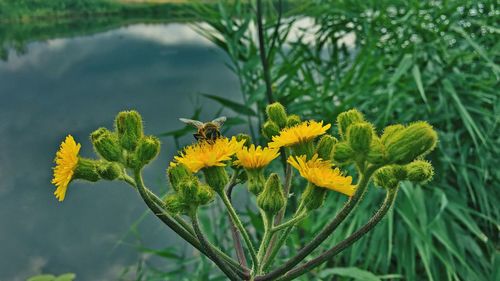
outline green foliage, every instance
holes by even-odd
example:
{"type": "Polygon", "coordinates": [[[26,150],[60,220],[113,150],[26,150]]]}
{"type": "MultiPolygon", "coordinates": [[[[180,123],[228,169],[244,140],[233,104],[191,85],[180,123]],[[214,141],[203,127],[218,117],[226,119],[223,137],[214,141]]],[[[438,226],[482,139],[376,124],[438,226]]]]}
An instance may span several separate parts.
{"type": "Polygon", "coordinates": [[[75,274],[71,273],[68,273],[57,276],[56,276],[49,274],[44,274],[33,276],[27,279],[27,281],[71,281],[75,280],[76,276],[75,274]]]}
{"type": "MultiPolygon", "coordinates": [[[[273,98],[285,105],[289,113],[333,122],[339,113],[354,107],[365,113],[380,130],[383,124],[425,119],[438,131],[440,141],[435,151],[430,155],[438,176],[424,190],[404,182],[394,212],[373,232],[335,260],[335,265],[354,266],[382,274],[398,273],[408,280],[494,280],[495,269],[494,262],[500,204],[496,189],[500,184],[500,175],[496,168],[500,164],[499,108],[497,89],[500,71],[498,65],[499,44],[495,18],[498,14],[497,2],[491,0],[480,3],[469,1],[309,1],[304,6],[265,2],[266,19],[264,33],[272,79],[273,98]],[[303,31],[291,36],[295,23],[310,23],[303,31]]],[[[240,80],[244,104],[258,109],[256,117],[246,119],[260,125],[265,119],[266,96],[258,45],[253,36],[254,10],[237,0],[233,5],[220,5],[214,9],[201,6],[197,9],[211,27],[199,25],[200,32],[227,53],[231,61],[230,67],[240,80]]],[[[379,192],[371,192],[367,201],[342,228],[340,237],[332,237],[330,247],[365,222],[380,199],[379,192]]],[[[333,209],[323,208],[319,215],[304,222],[302,232],[290,240],[294,248],[308,240],[332,218],[333,209]]],[[[325,205],[339,206],[339,196],[330,196],[325,205]]]]}

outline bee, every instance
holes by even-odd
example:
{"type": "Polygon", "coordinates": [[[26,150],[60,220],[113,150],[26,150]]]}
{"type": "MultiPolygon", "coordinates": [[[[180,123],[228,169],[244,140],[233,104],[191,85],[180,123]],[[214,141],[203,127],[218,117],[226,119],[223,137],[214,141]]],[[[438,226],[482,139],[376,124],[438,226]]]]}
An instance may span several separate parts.
{"type": "Polygon", "coordinates": [[[210,143],[214,141],[221,136],[220,129],[224,123],[228,119],[224,116],[222,116],[213,120],[209,122],[204,123],[200,121],[196,120],[189,119],[183,118],[179,118],[180,121],[187,124],[197,128],[197,133],[193,134],[194,138],[198,141],[206,141],[210,143]]]}

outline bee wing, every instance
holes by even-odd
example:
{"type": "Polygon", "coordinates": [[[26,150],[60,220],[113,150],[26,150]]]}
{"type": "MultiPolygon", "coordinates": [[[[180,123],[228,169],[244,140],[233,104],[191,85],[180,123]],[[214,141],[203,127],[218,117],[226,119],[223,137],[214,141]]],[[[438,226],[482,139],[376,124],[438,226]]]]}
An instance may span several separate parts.
{"type": "Polygon", "coordinates": [[[203,127],[204,123],[200,121],[196,120],[189,119],[183,118],[179,118],[180,121],[189,125],[191,125],[197,128],[199,128],[203,127]]]}
{"type": "Polygon", "coordinates": [[[222,117],[219,117],[211,121],[213,123],[220,127],[223,126],[223,125],[227,119],[225,116],[220,116],[222,117]]]}

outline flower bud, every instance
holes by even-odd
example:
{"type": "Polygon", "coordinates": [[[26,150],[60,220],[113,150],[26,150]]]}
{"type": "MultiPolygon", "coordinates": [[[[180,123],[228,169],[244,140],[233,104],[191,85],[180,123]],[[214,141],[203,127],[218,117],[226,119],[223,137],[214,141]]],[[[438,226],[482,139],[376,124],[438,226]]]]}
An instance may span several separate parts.
{"type": "Polygon", "coordinates": [[[264,187],[266,181],[262,169],[248,169],[246,170],[247,178],[247,182],[248,190],[255,195],[259,195],[262,191],[264,187]]]}
{"type": "Polygon", "coordinates": [[[122,176],[123,174],[123,170],[119,163],[114,162],[110,162],[102,161],[98,163],[97,167],[97,171],[99,175],[102,179],[109,180],[114,180],[122,176]]]}
{"type": "Polygon", "coordinates": [[[116,129],[118,133],[120,143],[122,147],[132,152],[136,147],[139,141],[143,136],[143,128],[142,119],[140,115],[137,111],[123,111],[118,114],[116,118],[115,123],[116,129]]]}
{"type": "Polygon", "coordinates": [[[425,122],[417,122],[396,133],[386,140],[386,144],[388,157],[391,162],[402,165],[410,163],[418,157],[434,149],[437,142],[437,134],[429,124],[425,122]]]}
{"type": "Polygon", "coordinates": [[[399,132],[400,132],[406,128],[403,125],[399,124],[394,124],[396,125],[392,125],[388,126],[385,128],[381,137],[381,140],[383,144],[386,144],[392,137],[393,136],[399,132]]]}
{"type": "Polygon", "coordinates": [[[194,201],[196,200],[199,187],[200,184],[197,178],[193,177],[184,180],[179,183],[179,188],[178,192],[183,199],[186,199],[186,203],[188,203],[188,201],[194,201]]]}
{"type": "Polygon", "coordinates": [[[146,136],[141,139],[138,144],[136,153],[138,159],[142,165],[148,164],[151,161],[156,158],[159,153],[160,149],[160,142],[157,137],[150,136],[146,136]]]}
{"type": "Polygon", "coordinates": [[[97,171],[97,161],[90,159],[84,158],[80,158],[79,157],[78,162],[73,175],[73,179],[80,179],[92,182],[95,182],[101,179],[101,178],[97,171]]]}
{"type": "Polygon", "coordinates": [[[245,146],[247,147],[251,145],[252,141],[251,142],[251,137],[247,134],[239,133],[241,134],[236,135],[236,139],[238,142],[242,142],[240,141],[244,140],[243,146],[245,146]]]}
{"type": "Polygon", "coordinates": [[[423,183],[427,182],[431,180],[434,174],[434,170],[432,165],[430,162],[421,160],[416,160],[405,166],[407,173],[407,179],[413,182],[423,183]]]}
{"type": "Polygon", "coordinates": [[[324,188],[318,187],[310,183],[309,183],[306,189],[302,195],[304,206],[305,206],[307,210],[311,211],[317,209],[322,206],[326,198],[327,192],[328,191],[324,188]]]}
{"type": "Polygon", "coordinates": [[[292,127],[301,123],[301,119],[300,116],[293,114],[294,115],[289,115],[287,118],[287,122],[286,127],[292,127]]]}
{"type": "Polygon", "coordinates": [[[94,147],[96,151],[103,159],[114,162],[119,162],[122,158],[122,149],[119,143],[118,136],[115,134],[104,128],[100,128],[91,134],[91,139],[94,147]]]}
{"type": "Polygon", "coordinates": [[[333,159],[336,163],[341,164],[345,164],[353,160],[354,156],[354,152],[347,142],[340,142],[336,144],[335,143],[333,150],[333,159]]]}
{"type": "Polygon", "coordinates": [[[213,201],[215,194],[213,190],[208,185],[204,184],[200,184],[197,193],[197,203],[200,205],[205,205],[213,201]]]}
{"type": "Polygon", "coordinates": [[[280,130],[277,124],[271,121],[268,121],[264,123],[262,129],[262,133],[265,138],[271,140],[273,136],[275,136],[279,134],[280,132],[280,130]]]}
{"type": "Polygon", "coordinates": [[[367,156],[367,161],[373,164],[378,165],[382,165],[388,162],[387,158],[385,146],[383,145],[381,139],[373,135],[372,141],[370,145],[370,150],[367,156]]]}
{"type": "Polygon", "coordinates": [[[171,163],[167,170],[167,175],[169,179],[172,188],[177,192],[179,191],[179,186],[181,182],[191,178],[194,176],[192,174],[185,165],[181,164],[177,164],[171,163]]]}
{"type": "Polygon", "coordinates": [[[277,124],[280,129],[286,127],[287,123],[287,116],[286,111],[283,105],[282,105],[278,102],[274,102],[276,103],[271,104],[266,107],[266,111],[268,116],[270,120],[277,124]]]}
{"type": "Polygon", "coordinates": [[[205,176],[205,180],[207,184],[217,192],[224,192],[224,188],[228,182],[229,180],[228,176],[225,169],[222,167],[213,166],[215,167],[211,167],[205,168],[203,170],[205,176]]]}
{"type": "Polygon", "coordinates": [[[281,182],[278,174],[274,173],[270,175],[270,176],[266,182],[263,192],[257,197],[257,206],[265,212],[270,215],[274,215],[278,213],[283,207],[286,199],[283,193],[281,182]]]}
{"type": "Polygon", "coordinates": [[[170,194],[166,196],[164,200],[165,204],[165,209],[170,213],[175,214],[184,213],[187,211],[188,207],[180,198],[178,194],[170,194]]]}
{"type": "Polygon", "coordinates": [[[393,189],[397,188],[399,184],[399,180],[395,177],[393,166],[385,166],[376,171],[374,175],[374,182],[377,186],[388,189],[393,189]]]}
{"type": "Polygon", "coordinates": [[[372,125],[366,122],[359,122],[349,126],[347,132],[347,139],[350,146],[355,153],[365,156],[369,152],[370,146],[374,132],[372,125]]]}
{"type": "Polygon", "coordinates": [[[359,111],[355,109],[352,109],[345,112],[340,113],[337,117],[337,124],[340,136],[341,136],[343,140],[345,140],[347,136],[348,127],[352,124],[365,121],[363,116],[359,111]]]}
{"type": "Polygon", "coordinates": [[[321,158],[325,160],[331,160],[333,155],[333,148],[336,143],[337,143],[337,139],[329,135],[324,135],[319,141],[316,147],[316,154],[318,154],[319,158],[321,158]]]}

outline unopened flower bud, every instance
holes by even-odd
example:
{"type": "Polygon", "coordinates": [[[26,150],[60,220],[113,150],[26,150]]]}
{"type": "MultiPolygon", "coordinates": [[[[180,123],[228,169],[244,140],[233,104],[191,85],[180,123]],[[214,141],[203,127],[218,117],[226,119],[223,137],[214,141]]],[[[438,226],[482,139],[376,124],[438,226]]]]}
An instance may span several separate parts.
{"type": "Polygon", "coordinates": [[[182,198],[187,199],[186,201],[191,200],[196,200],[197,194],[199,187],[200,184],[197,178],[193,177],[186,179],[179,184],[179,189],[178,193],[181,194],[182,198]]]}
{"type": "Polygon", "coordinates": [[[102,179],[109,180],[114,180],[122,176],[123,174],[123,170],[119,163],[114,162],[110,162],[102,161],[98,163],[97,167],[97,171],[99,175],[102,179]]]}
{"type": "Polygon", "coordinates": [[[348,128],[347,139],[350,146],[355,153],[364,156],[366,156],[369,151],[372,138],[374,134],[374,130],[372,125],[366,122],[360,122],[350,125],[348,128]]]}
{"type": "Polygon", "coordinates": [[[240,141],[244,140],[243,146],[245,146],[247,147],[251,145],[252,141],[251,142],[251,137],[247,134],[239,133],[241,134],[236,135],[236,139],[238,142],[242,142],[240,141]]]}
{"type": "Polygon", "coordinates": [[[192,174],[185,165],[181,164],[177,164],[171,163],[167,170],[167,175],[170,182],[172,188],[177,192],[179,191],[179,186],[181,182],[191,178],[194,176],[192,174]]]}
{"type": "Polygon", "coordinates": [[[229,179],[226,171],[223,167],[219,167],[213,166],[215,167],[211,167],[205,168],[203,170],[204,174],[206,183],[217,192],[224,192],[224,188],[225,186],[229,181],[229,179]]]}
{"type": "Polygon", "coordinates": [[[392,137],[393,136],[399,132],[405,129],[405,128],[403,125],[399,124],[394,124],[396,125],[392,125],[388,126],[385,128],[381,137],[381,140],[383,144],[386,144],[392,137]]]}
{"type": "Polygon", "coordinates": [[[280,129],[278,125],[275,123],[271,121],[268,121],[264,123],[262,129],[262,133],[265,138],[271,140],[273,136],[275,136],[279,134],[280,133],[280,129]]]}
{"type": "Polygon", "coordinates": [[[197,193],[197,203],[200,205],[205,205],[213,201],[215,194],[213,190],[208,185],[204,184],[200,184],[197,193]]]}
{"type": "Polygon", "coordinates": [[[347,139],[347,135],[348,127],[352,124],[361,122],[365,121],[363,115],[359,111],[355,109],[352,109],[345,112],[340,113],[337,117],[337,125],[339,132],[339,133],[343,140],[347,139]]]}
{"type": "Polygon", "coordinates": [[[274,215],[278,213],[283,207],[285,203],[286,199],[283,193],[281,182],[278,174],[274,173],[270,175],[270,176],[266,182],[263,192],[257,197],[257,206],[265,212],[270,215],[274,215]]]}
{"type": "Polygon", "coordinates": [[[123,111],[118,114],[115,121],[115,125],[117,130],[121,146],[126,149],[130,151],[134,151],[139,141],[143,136],[143,128],[142,119],[140,115],[137,111],[123,111]]]}
{"type": "Polygon", "coordinates": [[[427,182],[431,180],[434,174],[434,170],[432,165],[430,162],[421,160],[417,160],[412,162],[405,166],[406,167],[407,175],[407,179],[413,182],[422,183],[423,183],[427,182]]]}
{"type": "Polygon", "coordinates": [[[80,179],[92,182],[95,182],[101,179],[100,175],[98,174],[97,169],[98,162],[95,160],[84,158],[79,158],[78,161],[77,165],[74,172],[73,179],[80,179]]]}
{"type": "Polygon", "coordinates": [[[100,128],[91,134],[91,139],[94,147],[96,151],[103,159],[114,162],[119,162],[122,158],[122,149],[119,142],[118,137],[116,134],[104,128],[100,128]]]}
{"type": "Polygon", "coordinates": [[[437,134],[429,124],[425,122],[417,122],[392,136],[386,143],[388,157],[391,162],[402,165],[410,163],[418,157],[423,155],[433,150],[437,142],[437,134]]]}
{"type": "Polygon", "coordinates": [[[316,147],[316,154],[318,154],[319,158],[326,160],[331,160],[333,155],[333,148],[336,143],[337,143],[337,139],[329,135],[324,135],[319,141],[316,147]]]}
{"type": "Polygon", "coordinates": [[[385,166],[376,171],[374,175],[374,182],[377,186],[388,189],[393,189],[397,188],[399,184],[399,180],[395,177],[393,166],[385,166]]]}
{"type": "Polygon", "coordinates": [[[178,194],[170,194],[166,196],[164,200],[165,204],[165,209],[170,213],[175,214],[184,213],[186,212],[188,208],[186,204],[180,198],[178,194]]]}
{"type": "Polygon", "coordinates": [[[385,146],[383,144],[379,137],[373,136],[372,141],[370,145],[370,150],[367,156],[367,161],[373,164],[377,165],[381,165],[387,163],[387,158],[385,146]]]}
{"type": "Polygon", "coordinates": [[[336,163],[340,164],[344,164],[348,163],[353,160],[354,156],[354,152],[350,146],[347,142],[340,142],[336,144],[335,143],[333,150],[333,159],[336,163]]]}
{"type": "Polygon", "coordinates": [[[159,153],[160,149],[160,142],[157,137],[150,136],[146,136],[141,139],[138,144],[136,153],[138,159],[141,163],[143,165],[147,164],[151,161],[156,158],[159,153]]]}
{"type": "Polygon", "coordinates": [[[266,107],[266,111],[268,116],[270,120],[277,124],[280,129],[286,127],[287,123],[287,116],[286,111],[283,105],[278,102],[274,102],[276,103],[271,104],[266,107]]]}
{"type": "Polygon", "coordinates": [[[294,114],[287,116],[287,122],[286,127],[292,127],[296,125],[297,125],[302,122],[300,116],[294,114]]]}
{"type": "Polygon", "coordinates": [[[262,169],[248,169],[246,170],[247,178],[247,186],[249,191],[255,195],[259,195],[262,191],[264,187],[266,181],[262,169]]]}
{"type": "Polygon", "coordinates": [[[304,206],[305,206],[307,210],[311,211],[317,209],[323,205],[326,198],[327,192],[328,191],[324,188],[318,187],[310,183],[309,183],[306,189],[302,195],[304,206]]]}

